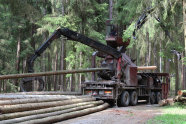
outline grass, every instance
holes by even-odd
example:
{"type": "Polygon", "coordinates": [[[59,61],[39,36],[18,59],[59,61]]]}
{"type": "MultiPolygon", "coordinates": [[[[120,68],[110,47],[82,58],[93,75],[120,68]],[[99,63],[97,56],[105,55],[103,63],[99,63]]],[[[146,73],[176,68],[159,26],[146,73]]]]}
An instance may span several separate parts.
{"type": "Polygon", "coordinates": [[[167,106],[163,107],[163,114],[161,115],[159,115],[148,121],[147,124],[186,124],[186,107],[185,105],[181,105],[177,103],[175,105],[171,106],[167,106]]]}

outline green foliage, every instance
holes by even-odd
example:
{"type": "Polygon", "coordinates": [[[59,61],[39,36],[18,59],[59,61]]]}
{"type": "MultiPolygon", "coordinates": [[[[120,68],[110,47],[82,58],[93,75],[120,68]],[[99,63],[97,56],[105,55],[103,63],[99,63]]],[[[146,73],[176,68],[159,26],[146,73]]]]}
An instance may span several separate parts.
{"type": "Polygon", "coordinates": [[[184,65],[186,65],[186,57],[183,58],[184,65]]]}
{"type": "Polygon", "coordinates": [[[131,24],[130,25],[127,29],[128,30],[124,30],[126,31],[123,33],[123,41],[127,41],[128,39],[132,37],[133,32],[135,28],[135,22],[134,22],[131,24]]]}
{"type": "MultiPolygon", "coordinates": [[[[21,49],[19,57],[20,61],[20,68],[19,72],[25,72],[24,68],[26,60],[58,27],[66,27],[85,35],[104,44],[105,44],[105,23],[108,18],[108,1],[90,0],[83,1],[75,0],[62,1],[56,0],[14,0],[6,1],[1,0],[0,3],[0,66],[0,73],[4,74],[17,73],[16,67],[17,43],[19,38],[21,42],[21,49]]],[[[182,14],[177,14],[182,12],[182,4],[176,0],[118,0],[114,0],[113,23],[125,25],[127,28],[123,34],[123,40],[126,41],[130,38],[130,44],[127,52],[131,53],[130,50],[135,50],[139,59],[137,64],[145,65],[145,58],[150,50],[149,44],[151,48],[153,63],[160,57],[172,60],[174,56],[170,51],[174,49],[180,52],[184,51],[184,46],[182,42],[183,27],[181,23],[183,19],[182,14]],[[136,32],[137,39],[135,40],[131,38],[135,25],[136,21],[143,12],[149,7],[153,7],[154,9],[152,13],[148,14],[146,23],[136,32]],[[170,35],[173,40],[171,41],[166,34],[167,29],[170,33],[170,35]],[[156,21],[153,17],[160,17],[161,22],[156,21]],[[159,50],[161,45],[161,51],[159,50]]],[[[66,59],[67,70],[70,69],[87,68],[91,66],[91,56],[94,49],[80,43],[68,40],[64,40],[64,36],[61,39],[55,40],[42,56],[35,60],[35,71],[41,71],[44,67],[49,71],[54,68],[54,61],[57,53],[58,57],[57,69],[60,65],[60,58],[61,42],[66,42],[66,59]],[[49,58],[52,62],[47,62],[49,58]]],[[[171,73],[174,73],[174,64],[173,61],[170,64],[171,73]]],[[[97,62],[101,61],[98,57],[97,62]]],[[[67,75],[68,79],[71,75],[67,75]]],[[[11,81],[10,84],[14,85],[11,81]]]]}
{"type": "Polygon", "coordinates": [[[121,23],[127,25],[131,24],[131,21],[133,21],[136,15],[140,13],[141,9],[140,5],[142,1],[143,0],[137,0],[139,1],[133,0],[118,0],[115,5],[114,8],[115,8],[117,13],[118,13],[117,16],[116,15],[114,19],[119,23],[121,23]]]}
{"type": "Polygon", "coordinates": [[[186,114],[182,115],[172,114],[163,114],[165,115],[157,116],[152,120],[148,121],[148,124],[186,124],[186,118],[185,120],[186,114]]]}
{"type": "Polygon", "coordinates": [[[163,109],[163,114],[161,115],[159,115],[148,121],[148,124],[152,124],[156,123],[161,124],[185,124],[186,120],[186,113],[185,111],[186,107],[183,105],[181,105],[177,103],[172,106],[165,106],[163,109]]]}

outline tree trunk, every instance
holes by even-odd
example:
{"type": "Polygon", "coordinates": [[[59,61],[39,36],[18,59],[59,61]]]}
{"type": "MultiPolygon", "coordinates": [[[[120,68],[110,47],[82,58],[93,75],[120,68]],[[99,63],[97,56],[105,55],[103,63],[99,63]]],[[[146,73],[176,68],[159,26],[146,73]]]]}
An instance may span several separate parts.
{"type": "MultiPolygon", "coordinates": [[[[159,71],[161,74],[162,70],[162,59],[161,55],[158,57],[160,57],[159,60],[159,66],[160,64],[159,68],[160,66],[159,71]]],[[[162,41],[160,39],[160,54],[162,52],[162,41]]]]}
{"type": "Polygon", "coordinates": [[[4,80],[2,80],[3,84],[3,92],[6,92],[6,81],[4,80]]]}
{"type": "MultiPolygon", "coordinates": [[[[17,45],[16,59],[16,73],[19,73],[20,69],[20,55],[21,45],[20,32],[19,30],[18,34],[17,45]]],[[[18,81],[16,78],[15,82],[15,86],[19,87],[18,86],[18,81]]]]}
{"type": "MultiPolygon", "coordinates": [[[[54,91],[57,91],[58,87],[58,82],[57,78],[58,80],[58,75],[55,75],[54,78],[54,91]]],[[[58,54],[56,50],[55,63],[55,65],[54,70],[57,71],[58,63],[58,54]]]]}
{"type": "MultiPolygon", "coordinates": [[[[183,1],[183,18],[184,32],[184,40],[185,46],[185,50],[183,54],[184,56],[182,57],[186,57],[186,1],[184,0],[183,1]]],[[[182,78],[183,84],[182,83],[183,89],[186,89],[186,65],[183,64],[182,68],[183,66],[183,80],[182,78]]]]}
{"type": "MultiPolygon", "coordinates": [[[[51,76],[48,76],[47,81],[48,87],[48,91],[51,91],[51,85],[52,81],[51,83],[52,79],[51,81],[51,76]]],[[[48,71],[51,70],[51,57],[49,51],[48,54],[48,71]]]]}
{"type": "Polygon", "coordinates": [[[179,89],[179,67],[178,60],[179,62],[177,55],[175,55],[175,61],[174,59],[175,63],[175,75],[176,73],[175,78],[176,78],[175,83],[175,94],[176,96],[179,89]]]}
{"type": "Polygon", "coordinates": [[[150,33],[146,32],[146,37],[148,44],[147,56],[145,57],[147,58],[146,61],[146,65],[149,66],[151,58],[151,44],[149,40],[149,34],[150,33]]]}
{"type": "MultiPolygon", "coordinates": [[[[78,84],[78,91],[81,91],[81,87],[82,79],[82,74],[80,73],[78,77],[79,77],[78,84]]],[[[80,60],[80,67],[78,68],[82,68],[82,60],[83,62],[82,52],[80,52],[79,58],[80,58],[79,62],[80,60]]]]}
{"type": "MultiPolygon", "coordinates": [[[[157,44],[154,44],[155,47],[153,47],[153,52],[154,52],[154,65],[156,65],[158,69],[155,72],[159,72],[159,55],[158,55],[158,47],[159,47],[159,44],[157,45],[157,44]]],[[[156,40],[156,39],[155,39],[156,40]]],[[[155,42],[156,42],[156,41],[155,42]]]]}
{"type": "MultiPolygon", "coordinates": [[[[62,36],[61,46],[61,50],[60,63],[60,69],[62,70],[66,70],[66,59],[65,61],[66,55],[66,38],[65,40],[62,36]]],[[[60,78],[59,82],[60,84],[60,90],[66,91],[67,88],[66,75],[61,75],[60,78]]],[[[65,8],[64,4],[66,3],[62,2],[61,8],[63,17],[65,14],[65,9],[64,6],[65,8]]]]}
{"type": "MultiPolygon", "coordinates": [[[[66,55],[66,44],[65,39],[62,39],[61,44],[60,59],[60,70],[66,70],[66,59],[65,61],[66,55]]],[[[60,90],[66,91],[67,88],[66,75],[64,75],[64,74],[60,76],[59,80],[60,86],[60,90]]]]}
{"type": "MultiPolygon", "coordinates": [[[[71,91],[75,91],[76,84],[75,79],[75,74],[72,74],[71,79],[71,91]]],[[[73,49],[73,53],[76,53],[76,49],[74,43],[72,47],[73,49]]],[[[75,69],[75,63],[72,68],[73,69],[75,69]]],[[[75,59],[74,61],[76,61],[75,59]]],[[[75,58],[76,60],[76,57],[75,58]]]]}
{"type": "Polygon", "coordinates": [[[0,94],[2,90],[2,80],[0,80],[0,94]]]}
{"type": "Polygon", "coordinates": [[[71,92],[75,91],[75,87],[76,83],[75,82],[75,74],[72,74],[71,77],[71,92]]]}

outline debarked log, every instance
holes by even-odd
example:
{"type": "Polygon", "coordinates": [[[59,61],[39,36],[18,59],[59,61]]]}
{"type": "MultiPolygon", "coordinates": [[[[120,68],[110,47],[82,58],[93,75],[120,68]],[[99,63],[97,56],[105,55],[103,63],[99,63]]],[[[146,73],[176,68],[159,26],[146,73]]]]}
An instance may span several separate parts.
{"type": "Polygon", "coordinates": [[[97,99],[94,98],[84,98],[80,99],[73,99],[61,101],[48,102],[40,103],[32,103],[24,104],[12,105],[4,106],[0,106],[0,113],[9,113],[18,112],[32,110],[40,109],[49,107],[60,106],[70,104],[82,102],[93,101],[97,99]]]}
{"type": "Polygon", "coordinates": [[[89,68],[87,69],[71,70],[67,70],[53,71],[45,72],[29,73],[18,74],[2,75],[0,76],[0,80],[5,79],[14,79],[18,78],[31,77],[46,76],[55,75],[68,74],[79,73],[90,72],[94,72],[99,71],[108,70],[108,68],[89,68]]]}
{"type": "Polygon", "coordinates": [[[49,124],[62,121],[68,119],[77,117],[85,115],[96,112],[100,111],[107,108],[109,105],[108,103],[105,103],[102,105],[91,108],[88,108],[83,110],[77,111],[72,112],[58,115],[44,118],[40,119],[38,119],[27,121],[20,123],[21,124],[49,124]]]}
{"type": "Polygon", "coordinates": [[[137,70],[153,70],[157,69],[157,66],[139,66],[138,65],[137,70]]]}
{"type": "Polygon", "coordinates": [[[76,107],[90,104],[97,104],[95,105],[99,104],[103,104],[103,101],[94,101],[90,102],[85,102],[72,104],[68,105],[53,107],[43,109],[35,110],[20,112],[13,113],[3,114],[0,115],[0,120],[5,120],[9,119],[18,118],[26,116],[41,114],[46,113],[52,112],[59,111],[67,109],[76,107]]]}
{"type": "Polygon", "coordinates": [[[11,105],[20,104],[35,103],[45,102],[54,101],[58,101],[71,99],[78,98],[87,98],[89,97],[90,99],[90,96],[60,96],[56,97],[54,96],[50,96],[52,97],[45,98],[41,97],[37,98],[31,98],[27,99],[29,98],[23,99],[18,99],[8,100],[0,101],[0,105],[11,105]]]}
{"type": "Polygon", "coordinates": [[[33,98],[45,98],[56,97],[67,96],[65,95],[32,95],[18,94],[0,94],[0,99],[20,99],[33,98]]]}
{"type": "Polygon", "coordinates": [[[88,108],[93,107],[102,103],[103,105],[103,102],[102,101],[98,101],[94,104],[90,104],[90,103],[86,105],[83,105],[72,108],[67,109],[59,111],[52,112],[48,113],[33,115],[23,117],[11,119],[9,120],[0,121],[0,124],[10,124],[22,122],[26,121],[31,120],[37,119],[44,118],[48,117],[62,114],[71,112],[80,110],[88,108]]]}
{"type": "Polygon", "coordinates": [[[54,91],[42,91],[40,92],[24,92],[10,93],[5,93],[0,95],[80,95],[83,93],[79,92],[68,92],[54,91]]]}

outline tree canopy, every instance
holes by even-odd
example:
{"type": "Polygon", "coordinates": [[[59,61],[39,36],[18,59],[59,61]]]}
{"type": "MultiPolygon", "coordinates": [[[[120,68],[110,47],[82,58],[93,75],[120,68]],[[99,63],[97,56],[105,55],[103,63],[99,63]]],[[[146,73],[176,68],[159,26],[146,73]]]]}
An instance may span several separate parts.
{"type": "MultiPolygon", "coordinates": [[[[105,23],[109,16],[109,1],[105,0],[43,0],[10,0],[8,1],[0,0],[0,61],[0,74],[22,73],[27,71],[26,66],[26,61],[43,42],[59,27],[66,27],[106,44],[105,39],[105,23]]],[[[182,1],[174,0],[113,0],[114,5],[113,16],[113,23],[120,25],[125,25],[127,28],[123,32],[123,38],[125,41],[130,38],[130,44],[127,49],[127,54],[136,60],[136,65],[154,65],[158,66],[157,72],[169,72],[172,77],[171,80],[173,83],[176,79],[175,74],[178,73],[180,88],[182,84],[186,87],[184,78],[185,70],[185,51],[184,26],[184,6],[182,1]],[[132,39],[132,34],[135,28],[136,28],[135,23],[143,13],[147,12],[150,7],[154,10],[147,14],[146,22],[140,29],[136,30],[136,39],[132,39]],[[173,50],[178,51],[182,57],[180,60],[176,60],[173,50]],[[158,18],[161,21],[157,21],[158,18]]],[[[70,41],[63,37],[52,43],[52,45],[36,60],[34,68],[36,72],[53,70],[86,68],[91,67],[91,56],[94,49],[76,42],[70,41]]],[[[75,86],[76,90],[79,84],[77,82],[90,77],[85,74],[81,75],[66,75],[65,80],[69,86],[74,85],[69,82],[77,79],[75,86]]],[[[53,76],[45,79],[47,83],[46,89],[51,90],[52,85],[58,89],[58,85],[63,85],[59,83],[62,78],[53,76]],[[57,83],[50,84],[51,80],[57,83]]],[[[19,87],[15,82],[9,81],[8,86],[2,86],[7,87],[19,87]]],[[[101,61],[98,57],[97,62],[101,61]]],[[[3,87],[0,87],[2,92],[3,87]]]]}

